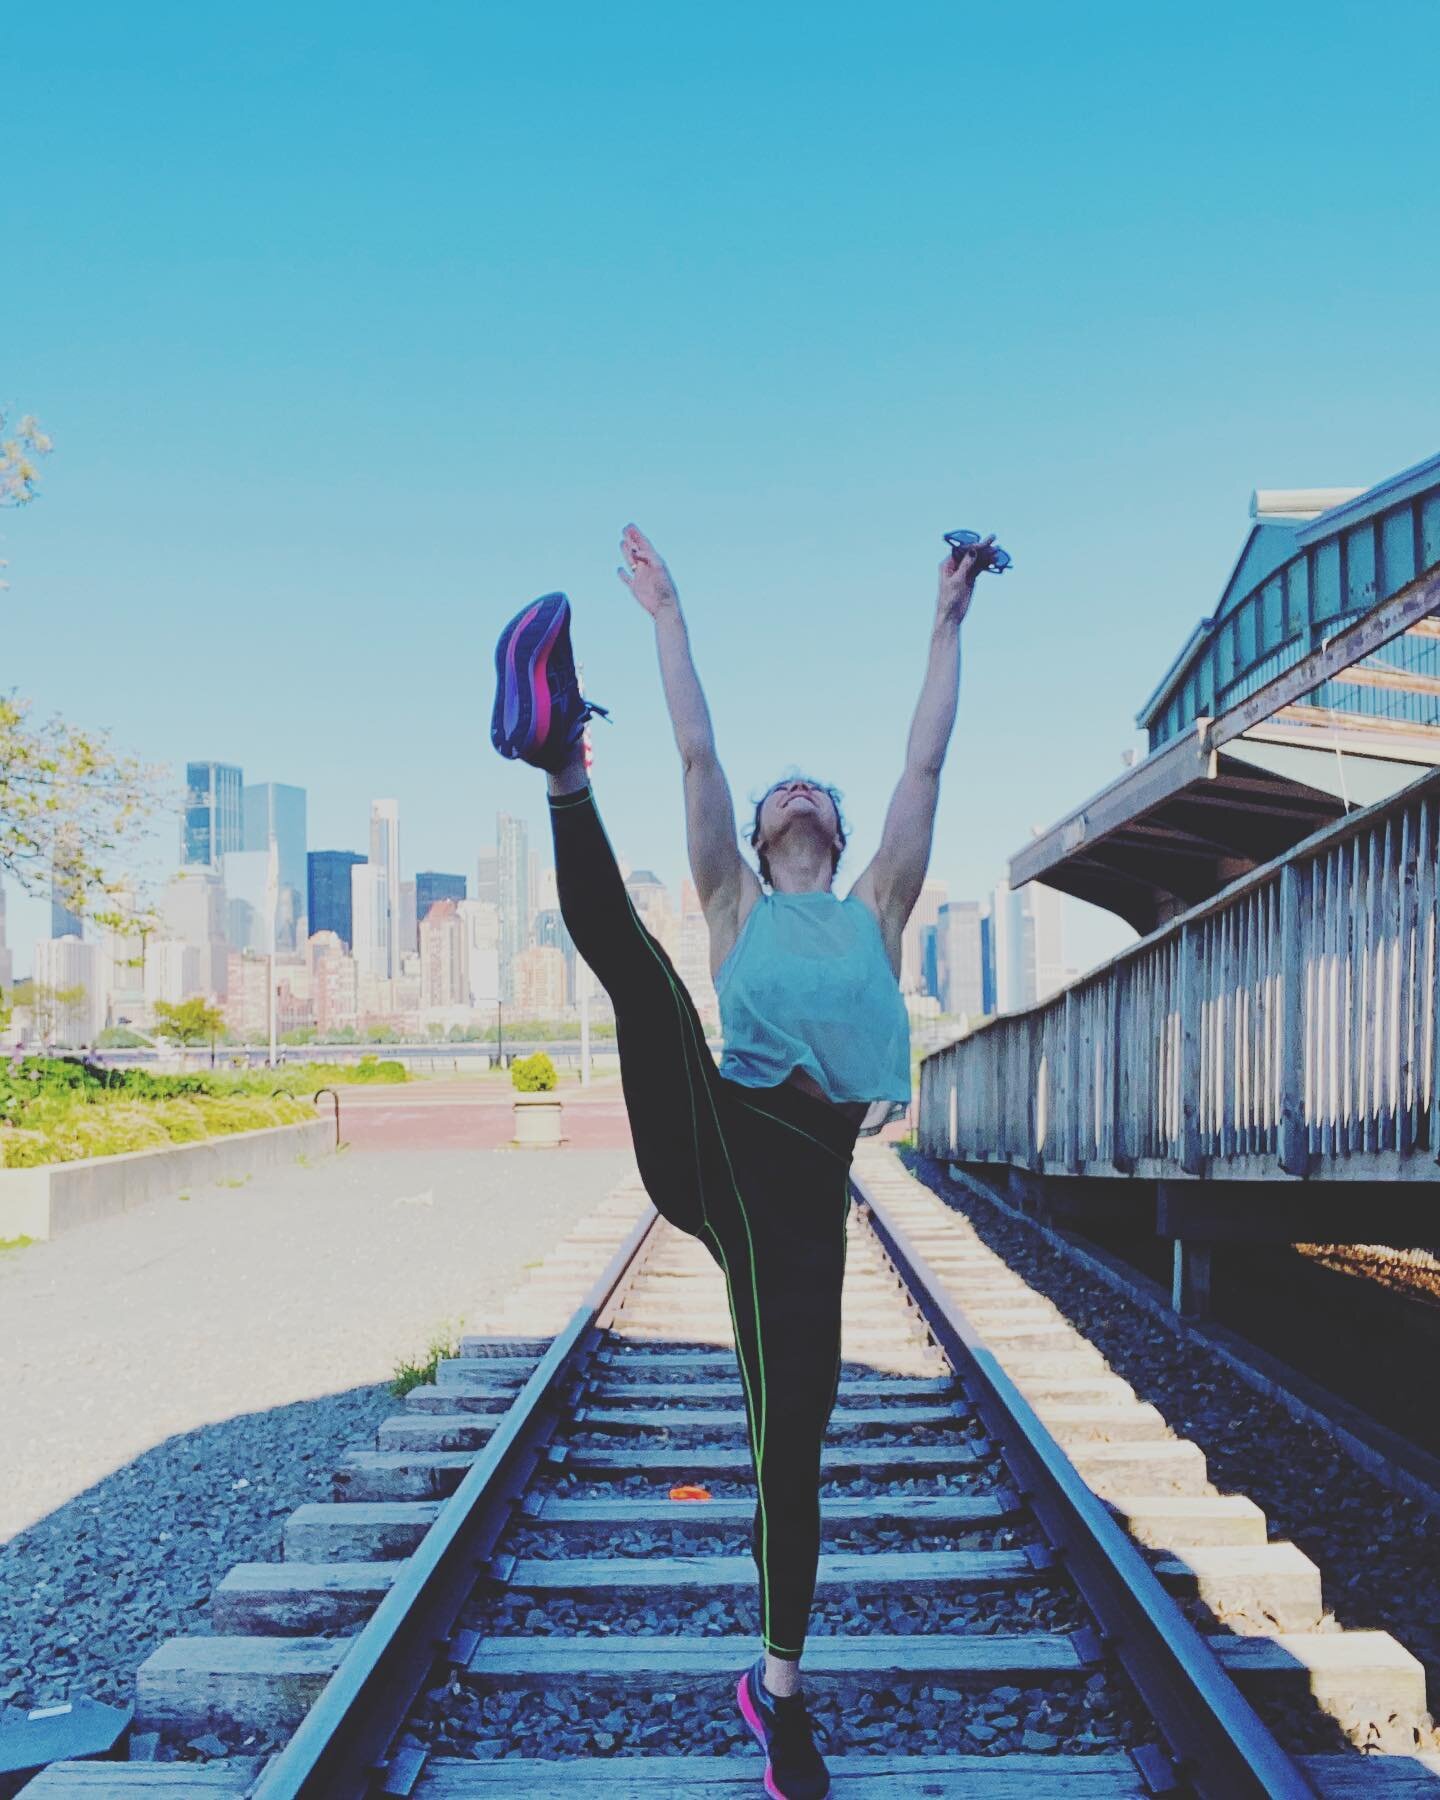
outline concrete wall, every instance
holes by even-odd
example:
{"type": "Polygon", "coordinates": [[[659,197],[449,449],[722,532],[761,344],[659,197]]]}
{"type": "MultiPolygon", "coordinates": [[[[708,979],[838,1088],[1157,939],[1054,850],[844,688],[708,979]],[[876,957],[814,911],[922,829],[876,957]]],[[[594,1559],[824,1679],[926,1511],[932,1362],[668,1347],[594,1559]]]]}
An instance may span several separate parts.
{"type": "Polygon", "coordinates": [[[326,1117],[294,1124],[228,1135],[185,1144],[82,1161],[0,1171],[0,1240],[23,1236],[44,1240],[161,1197],[290,1164],[302,1155],[313,1158],[332,1152],[335,1142],[334,1119],[326,1117]]]}

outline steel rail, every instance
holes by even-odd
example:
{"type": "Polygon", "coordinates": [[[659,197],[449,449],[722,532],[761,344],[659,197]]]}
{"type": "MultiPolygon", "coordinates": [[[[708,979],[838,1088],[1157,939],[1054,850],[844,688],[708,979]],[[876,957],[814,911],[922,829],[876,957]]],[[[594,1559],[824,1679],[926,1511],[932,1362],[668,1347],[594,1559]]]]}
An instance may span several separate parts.
{"type": "Polygon", "coordinates": [[[1173,1756],[1176,1775],[1202,1800],[1314,1800],[1317,1791],[1262,1722],[1161,1584],[1136,1547],[1076,1470],[957,1303],[944,1293],[942,1279],[853,1169],[850,1182],[871,1226],[1018,1483],[1021,1497],[1033,1510],[1056,1554],[1099,1622],[1103,1647],[1116,1656],[1148,1707],[1173,1756]]]}
{"type": "Polygon", "coordinates": [[[250,1792],[253,1800],[361,1800],[373,1791],[407,1793],[406,1780],[387,1781],[386,1757],[392,1742],[447,1644],[454,1625],[561,1419],[557,1400],[601,1340],[600,1317],[637,1271],[659,1216],[650,1207],[627,1235],[516,1397],[453,1495],[283,1750],[269,1763],[250,1792]]]}

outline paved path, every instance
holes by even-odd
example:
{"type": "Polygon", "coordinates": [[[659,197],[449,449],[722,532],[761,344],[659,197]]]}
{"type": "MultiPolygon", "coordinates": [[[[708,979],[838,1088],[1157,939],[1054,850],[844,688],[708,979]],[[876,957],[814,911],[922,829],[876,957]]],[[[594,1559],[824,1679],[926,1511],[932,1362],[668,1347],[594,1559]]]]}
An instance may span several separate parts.
{"type": "MultiPolygon", "coordinates": [[[[282,1519],[303,1500],[325,1498],[334,1457],[394,1406],[378,1385],[448,1321],[475,1320],[634,1164],[626,1150],[538,1152],[406,1148],[397,1153],[358,1149],[231,1188],[207,1187],[0,1258],[0,1546],[0,1596],[0,1700],[36,1702],[78,1692],[123,1699],[132,1667],[166,1634],[202,1629],[210,1587],[236,1560],[275,1556],[282,1519]]],[[[452,1142],[446,1129],[426,1141],[452,1142]]]]}
{"type": "MultiPolygon", "coordinates": [[[[342,1091],[342,1137],[353,1145],[367,1150],[498,1149],[506,1147],[513,1134],[514,1090],[508,1077],[463,1076],[456,1079],[436,1079],[402,1085],[347,1088],[342,1091]]],[[[585,1089],[577,1082],[565,1082],[559,1091],[563,1104],[563,1126],[568,1142],[558,1154],[565,1155],[575,1151],[630,1150],[631,1138],[618,1076],[610,1076],[585,1089]]]]}

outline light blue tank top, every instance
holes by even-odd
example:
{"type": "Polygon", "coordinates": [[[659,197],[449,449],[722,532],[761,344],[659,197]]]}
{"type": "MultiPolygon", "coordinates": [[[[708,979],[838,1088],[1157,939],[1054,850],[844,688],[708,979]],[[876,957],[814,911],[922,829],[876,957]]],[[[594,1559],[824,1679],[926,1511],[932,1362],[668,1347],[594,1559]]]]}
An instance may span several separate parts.
{"type": "Polygon", "coordinates": [[[832,1101],[890,1102],[864,1119],[865,1135],[903,1108],[911,1093],[908,1017],[876,917],[856,895],[843,900],[824,890],[804,893],[764,893],[754,905],[715,979],[725,1045],[720,1074],[749,1087],[777,1086],[796,1068],[807,1072],[832,1101]]]}

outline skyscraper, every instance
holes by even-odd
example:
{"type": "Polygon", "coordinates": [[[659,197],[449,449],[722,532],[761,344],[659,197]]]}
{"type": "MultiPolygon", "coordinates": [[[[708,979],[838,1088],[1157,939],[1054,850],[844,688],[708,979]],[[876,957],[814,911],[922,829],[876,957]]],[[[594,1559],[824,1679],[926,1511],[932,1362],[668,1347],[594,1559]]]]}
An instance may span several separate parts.
{"type": "Polygon", "coordinates": [[[268,953],[279,947],[277,927],[277,896],[271,893],[272,854],[268,846],[260,849],[229,852],[222,858],[221,869],[225,894],[225,934],[230,951],[268,953]]]}
{"type": "Polygon", "coordinates": [[[186,866],[205,865],[218,869],[222,855],[244,848],[243,807],[243,773],[239,767],[216,762],[191,762],[186,765],[186,791],[182,833],[182,861],[186,866]]]}
{"type": "Polygon", "coordinates": [[[51,915],[50,934],[53,940],[67,936],[84,937],[84,922],[80,915],[70,910],[58,896],[56,892],[52,890],[50,911],[51,915]]]}
{"type": "Polygon", "coordinates": [[[467,885],[465,876],[432,871],[418,872],[415,880],[417,925],[422,924],[430,909],[438,900],[446,899],[458,902],[467,898],[467,885]]]}
{"type": "Polygon", "coordinates": [[[901,969],[900,984],[902,992],[911,993],[934,991],[926,987],[923,950],[925,929],[937,925],[940,910],[949,897],[947,883],[932,878],[924,881],[920,894],[902,933],[901,969]]]}
{"type": "Polygon", "coordinates": [[[353,943],[351,869],[366,860],[360,853],[330,850],[309,853],[307,859],[307,932],[312,936],[325,931],[334,932],[348,952],[353,943]]]}
{"type": "Polygon", "coordinates": [[[82,916],[69,906],[68,901],[76,884],[77,868],[81,860],[69,833],[61,832],[56,835],[51,864],[51,920],[50,935],[52,939],[73,936],[84,939],[85,934],[82,916]]]}
{"type": "Polygon", "coordinates": [[[400,856],[398,802],[392,798],[372,801],[370,820],[370,864],[381,873],[383,888],[385,965],[373,972],[391,980],[400,974],[401,933],[400,856]]]}
{"type": "Polygon", "coordinates": [[[948,901],[939,906],[935,931],[937,994],[943,1013],[976,1021],[985,1014],[985,991],[980,902],[973,901],[948,901]]]}
{"type": "Polygon", "coordinates": [[[306,792],[301,788],[273,782],[243,786],[243,849],[248,852],[266,851],[272,839],[277,847],[279,892],[276,913],[276,947],[282,951],[296,948],[307,902],[307,867],[306,792]]]}
{"type": "Polygon", "coordinates": [[[165,937],[196,952],[193,965],[203,994],[224,993],[227,967],[227,948],[225,938],[225,888],[218,874],[203,866],[178,870],[166,886],[161,905],[162,924],[165,937]]]}
{"type": "Polygon", "coordinates": [[[528,946],[530,921],[528,832],[525,821],[501,813],[497,820],[497,877],[500,924],[499,971],[501,998],[508,1002],[513,1001],[515,958],[528,946]]]}
{"type": "Polygon", "coordinates": [[[352,869],[352,952],[360,976],[383,980],[390,979],[387,972],[391,965],[391,915],[388,906],[388,888],[385,870],[370,862],[359,862],[352,869]]]}
{"type": "Polygon", "coordinates": [[[476,900],[498,906],[499,902],[498,873],[498,852],[494,849],[480,850],[477,859],[476,900]]]}
{"type": "Polygon", "coordinates": [[[417,902],[417,885],[415,880],[402,880],[399,885],[400,904],[398,936],[397,958],[416,955],[419,948],[417,902]]]}

